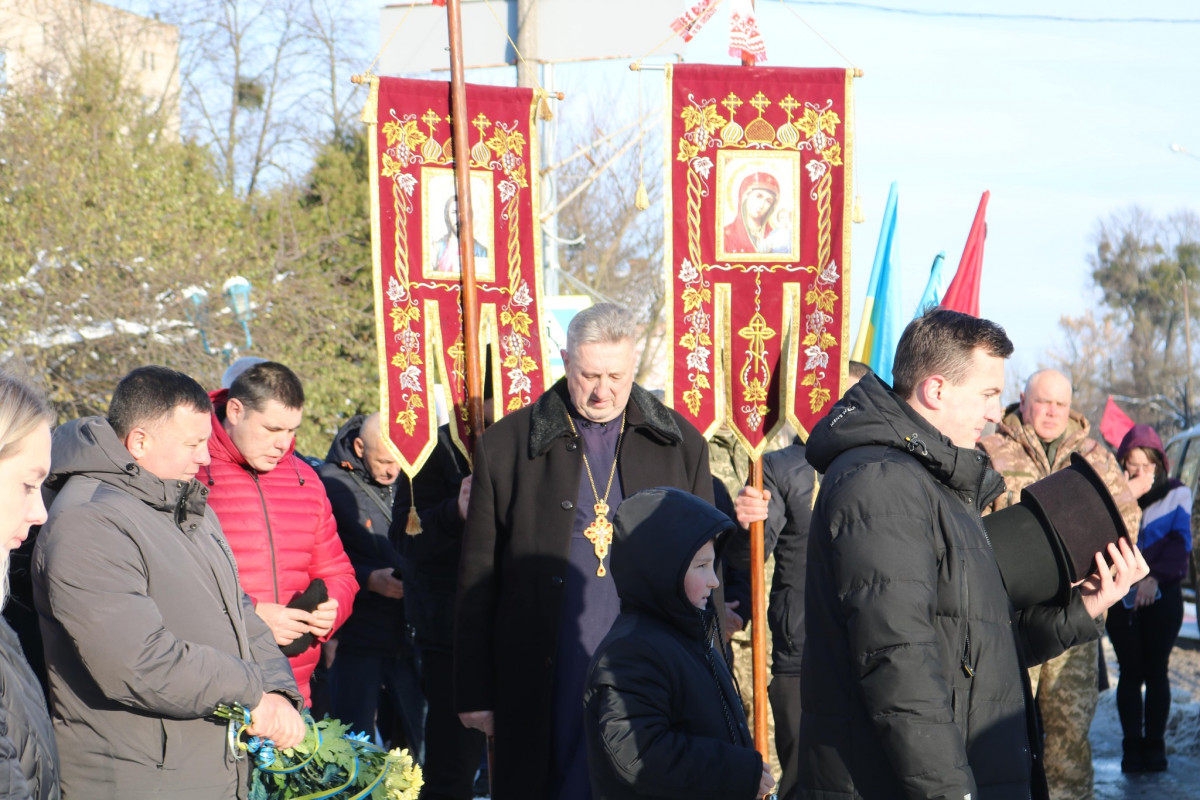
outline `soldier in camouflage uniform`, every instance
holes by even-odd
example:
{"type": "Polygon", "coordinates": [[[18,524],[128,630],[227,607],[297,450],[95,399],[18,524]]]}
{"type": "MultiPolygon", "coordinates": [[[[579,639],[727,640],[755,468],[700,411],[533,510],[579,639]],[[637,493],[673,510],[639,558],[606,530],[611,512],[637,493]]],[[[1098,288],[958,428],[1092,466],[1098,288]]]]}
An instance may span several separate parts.
{"type": "MultiPolygon", "coordinates": [[[[993,467],[1003,475],[1007,490],[992,505],[993,512],[1020,501],[1021,489],[1069,465],[1071,452],[1079,452],[1105,480],[1132,536],[1137,534],[1141,511],[1114,456],[1104,445],[1089,436],[1090,427],[1086,418],[1070,409],[1072,389],[1069,379],[1057,370],[1041,370],[1029,378],[1019,404],[1009,406],[995,433],[982,439],[978,446],[991,457],[993,467]]],[[[1052,800],[1093,800],[1092,756],[1088,734],[1098,700],[1098,640],[1072,648],[1029,672],[1045,731],[1045,769],[1052,800]]],[[[1103,618],[1096,622],[1103,631],[1103,618]]]]}

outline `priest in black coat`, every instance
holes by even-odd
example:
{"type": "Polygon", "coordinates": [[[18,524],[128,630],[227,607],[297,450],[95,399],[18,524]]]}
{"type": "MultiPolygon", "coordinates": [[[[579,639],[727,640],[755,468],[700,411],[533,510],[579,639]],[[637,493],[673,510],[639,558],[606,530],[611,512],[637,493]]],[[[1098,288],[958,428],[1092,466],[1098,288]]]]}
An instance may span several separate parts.
{"type": "Polygon", "coordinates": [[[495,736],[492,797],[585,800],[590,797],[582,714],[583,683],[590,657],[620,612],[608,564],[613,515],[623,498],[645,488],[668,486],[684,489],[711,503],[713,490],[705,438],[683,418],[634,383],[636,328],[628,311],[611,304],[599,304],[579,313],[569,326],[567,349],[562,352],[567,375],[533,404],[496,422],[478,441],[473,461],[474,474],[463,544],[455,627],[455,696],[462,723],[495,736]]]}

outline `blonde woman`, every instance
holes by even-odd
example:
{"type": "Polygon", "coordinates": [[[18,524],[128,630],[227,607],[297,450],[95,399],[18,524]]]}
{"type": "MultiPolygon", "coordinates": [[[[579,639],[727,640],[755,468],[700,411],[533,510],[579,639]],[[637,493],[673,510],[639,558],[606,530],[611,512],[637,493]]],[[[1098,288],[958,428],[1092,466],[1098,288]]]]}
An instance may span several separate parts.
{"type": "MultiPolygon", "coordinates": [[[[27,538],[31,525],[41,525],[47,518],[40,487],[50,469],[52,411],[34,389],[0,372],[0,573],[3,577],[0,605],[7,600],[8,555],[27,538]]],[[[60,796],[56,746],[41,687],[25,659],[17,637],[6,621],[0,620],[0,797],[22,800],[57,800],[60,796]]]]}

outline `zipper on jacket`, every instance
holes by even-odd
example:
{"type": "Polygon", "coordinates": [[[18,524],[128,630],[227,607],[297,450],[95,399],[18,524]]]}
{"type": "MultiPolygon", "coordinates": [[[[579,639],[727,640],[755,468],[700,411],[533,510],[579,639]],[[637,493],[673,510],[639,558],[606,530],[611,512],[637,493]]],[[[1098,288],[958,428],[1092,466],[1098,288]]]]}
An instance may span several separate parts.
{"type": "MultiPolygon", "coordinates": [[[[970,663],[971,654],[970,649],[969,626],[965,634],[965,643],[962,664],[963,672],[971,679],[974,675],[974,670],[970,663]]],[[[994,559],[994,550],[985,525],[978,513],[973,510],[971,515],[983,536],[994,559]]],[[[963,563],[964,575],[964,587],[966,594],[966,598],[969,602],[969,585],[966,579],[965,558],[963,563]]]]}
{"type": "Polygon", "coordinates": [[[274,591],[274,601],[276,604],[280,603],[276,557],[273,541],[273,534],[270,523],[266,501],[261,486],[257,472],[251,471],[251,475],[259,494],[264,516],[265,525],[268,537],[268,542],[271,561],[274,591]]]}
{"type": "Polygon", "coordinates": [[[964,626],[964,646],[960,666],[966,677],[973,679],[975,672],[971,664],[971,652],[969,626],[969,584],[967,580],[966,559],[960,561],[963,577],[963,599],[962,618],[964,626]]]}
{"type": "Polygon", "coordinates": [[[970,503],[965,503],[968,507],[970,515],[978,528],[988,546],[989,550],[992,551],[994,557],[994,549],[990,537],[979,513],[970,503]]]}
{"type": "Polygon", "coordinates": [[[177,526],[182,530],[184,522],[186,518],[186,506],[189,498],[190,490],[190,483],[185,483],[180,490],[176,503],[174,511],[174,520],[177,526]]]}

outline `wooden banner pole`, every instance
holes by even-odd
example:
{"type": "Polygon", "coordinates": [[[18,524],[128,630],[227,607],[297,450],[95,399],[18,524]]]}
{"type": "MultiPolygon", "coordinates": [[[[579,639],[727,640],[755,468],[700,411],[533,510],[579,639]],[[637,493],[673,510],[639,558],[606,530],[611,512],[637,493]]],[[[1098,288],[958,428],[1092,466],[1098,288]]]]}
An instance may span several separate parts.
{"type": "MultiPolygon", "coordinates": [[[[758,520],[750,525],[751,629],[753,705],[755,746],[765,761],[769,761],[769,746],[766,662],[766,625],[764,560],[764,522],[758,520]]],[[[750,463],[750,484],[761,493],[763,486],[763,463],[761,456],[750,463]]]]}
{"type": "Polygon", "coordinates": [[[451,63],[451,117],[457,200],[458,226],[458,239],[462,277],[462,314],[468,423],[471,439],[467,444],[473,450],[474,439],[483,433],[483,379],[480,354],[480,317],[475,272],[475,255],[470,181],[470,150],[462,46],[461,7],[460,0],[448,0],[447,8],[451,63]]]}
{"type": "MultiPolygon", "coordinates": [[[[462,324],[464,347],[467,413],[471,441],[465,443],[473,453],[475,441],[483,432],[482,372],[480,354],[480,318],[475,273],[475,256],[470,177],[470,152],[463,56],[460,0],[447,0],[448,29],[451,58],[451,117],[457,200],[459,253],[462,275],[462,324]]],[[[487,748],[490,790],[494,747],[494,740],[489,735],[487,748]]]]}
{"type": "MultiPolygon", "coordinates": [[[[764,522],[751,523],[750,534],[751,553],[750,562],[752,606],[751,613],[752,679],[755,746],[765,761],[769,761],[769,747],[766,663],[766,629],[764,565],[764,522]]],[[[763,486],[762,459],[760,455],[751,464],[750,471],[751,484],[761,493],[763,486]]],[[[754,56],[743,50],[741,57],[741,66],[755,66],[754,56]]],[[[751,0],[751,10],[754,11],[755,1],[751,0]]]]}

